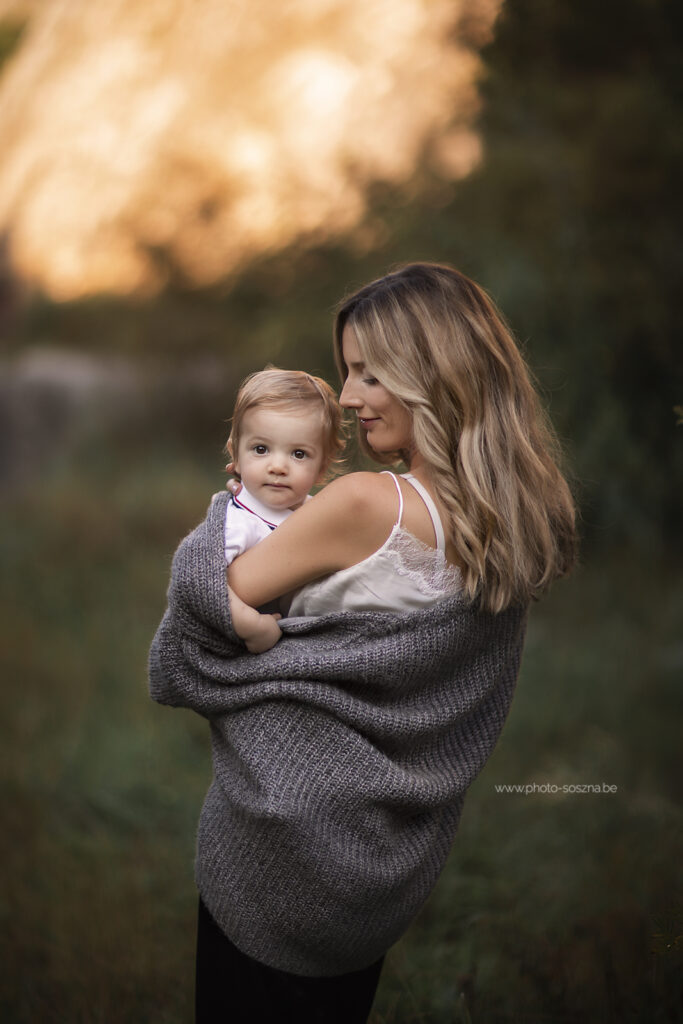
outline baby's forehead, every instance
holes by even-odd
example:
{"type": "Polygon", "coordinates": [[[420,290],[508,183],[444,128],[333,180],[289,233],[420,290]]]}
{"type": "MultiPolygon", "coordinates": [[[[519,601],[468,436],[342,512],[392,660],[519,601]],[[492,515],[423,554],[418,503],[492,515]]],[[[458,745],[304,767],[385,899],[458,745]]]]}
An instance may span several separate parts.
{"type": "Polygon", "coordinates": [[[280,401],[254,405],[245,411],[243,419],[243,429],[250,432],[267,431],[279,436],[293,434],[319,437],[323,433],[324,427],[323,411],[320,403],[308,401],[287,399],[280,401]]]}

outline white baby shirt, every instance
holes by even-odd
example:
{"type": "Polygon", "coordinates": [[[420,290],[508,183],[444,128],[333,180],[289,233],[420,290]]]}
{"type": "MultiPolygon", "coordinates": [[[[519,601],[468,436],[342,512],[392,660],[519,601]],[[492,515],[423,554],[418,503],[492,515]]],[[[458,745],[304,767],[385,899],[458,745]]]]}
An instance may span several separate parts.
{"type": "Polygon", "coordinates": [[[291,509],[274,510],[252,496],[243,485],[238,495],[232,495],[226,507],[224,538],[226,563],[228,565],[239,555],[266,537],[291,514],[291,509]]]}

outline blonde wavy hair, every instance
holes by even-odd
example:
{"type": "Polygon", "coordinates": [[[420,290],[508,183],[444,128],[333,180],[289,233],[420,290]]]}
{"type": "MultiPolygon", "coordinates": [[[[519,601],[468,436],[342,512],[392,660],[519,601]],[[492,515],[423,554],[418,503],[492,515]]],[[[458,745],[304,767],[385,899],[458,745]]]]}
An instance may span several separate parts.
{"type": "MultiPolygon", "coordinates": [[[[343,381],[347,373],[341,348],[344,327],[353,329],[366,369],[413,414],[413,444],[426,463],[434,491],[449,517],[445,528],[458,553],[468,597],[493,613],[540,596],[553,580],[569,572],[575,560],[576,546],[574,500],[558,465],[561,455],[557,439],[537,397],[527,366],[494,302],[478,285],[450,266],[413,262],[373,282],[341,301],[334,326],[336,361],[343,381]]],[[[378,462],[409,461],[409,452],[375,454],[360,431],[360,444],[365,453],[378,462]]]]}

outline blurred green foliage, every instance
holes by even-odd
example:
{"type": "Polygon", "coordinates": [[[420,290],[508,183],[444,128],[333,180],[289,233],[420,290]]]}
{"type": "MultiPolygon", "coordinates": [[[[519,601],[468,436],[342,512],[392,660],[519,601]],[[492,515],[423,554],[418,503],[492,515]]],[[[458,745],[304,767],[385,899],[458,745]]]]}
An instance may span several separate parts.
{"type": "Polygon", "coordinates": [[[26,22],[12,19],[0,20],[0,72],[5,63],[17,49],[21,40],[25,27],[26,22]]]}

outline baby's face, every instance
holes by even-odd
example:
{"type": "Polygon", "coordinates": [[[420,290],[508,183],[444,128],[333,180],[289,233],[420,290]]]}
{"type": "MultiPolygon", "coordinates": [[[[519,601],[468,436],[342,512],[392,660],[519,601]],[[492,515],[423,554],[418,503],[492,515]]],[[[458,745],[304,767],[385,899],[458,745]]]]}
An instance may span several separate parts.
{"type": "Polygon", "coordinates": [[[283,407],[274,409],[259,407],[247,410],[242,420],[240,441],[235,460],[235,467],[248,491],[266,505],[274,509],[293,509],[299,507],[321,475],[324,455],[322,421],[321,413],[317,409],[304,411],[297,407],[283,407]]]}

